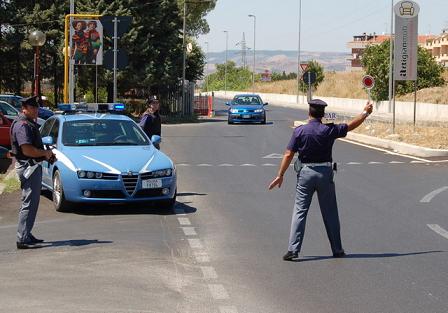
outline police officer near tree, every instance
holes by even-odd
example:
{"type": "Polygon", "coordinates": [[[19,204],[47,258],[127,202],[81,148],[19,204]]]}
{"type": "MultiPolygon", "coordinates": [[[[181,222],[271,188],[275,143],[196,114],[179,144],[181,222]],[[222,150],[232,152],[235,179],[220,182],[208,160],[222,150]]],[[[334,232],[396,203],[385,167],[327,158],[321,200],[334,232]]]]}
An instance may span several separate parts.
{"type": "Polygon", "coordinates": [[[279,189],[283,182],[283,176],[293,159],[295,153],[298,152],[298,159],[295,165],[297,173],[297,180],[295,201],[292,219],[288,250],[282,259],[286,261],[291,261],[297,259],[300,252],[304,237],[306,218],[314,192],[317,192],[321,213],[334,257],[338,258],[346,256],[340,238],[340,225],[335,191],[334,174],[336,167],[332,162],[332,149],[335,139],[347,136],[347,132],[359,127],[372,111],[373,107],[371,103],[367,103],[362,113],[347,124],[323,124],[322,121],[327,103],[319,99],[313,99],[309,102],[309,122],[295,129],[283,157],[277,176],[269,185],[269,191],[277,185],[279,189]]]}
{"type": "Polygon", "coordinates": [[[36,120],[38,116],[38,111],[39,105],[37,96],[22,99],[22,111],[13,123],[11,127],[11,141],[12,153],[16,159],[15,168],[19,178],[22,192],[21,205],[19,212],[18,228],[17,233],[17,249],[27,249],[39,247],[35,245],[44,241],[33,236],[32,231],[35,221],[39,203],[41,190],[42,174],[41,161],[46,160],[54,163],[55,157],[51,150],[44,150],[42,140],[36,120]]]}

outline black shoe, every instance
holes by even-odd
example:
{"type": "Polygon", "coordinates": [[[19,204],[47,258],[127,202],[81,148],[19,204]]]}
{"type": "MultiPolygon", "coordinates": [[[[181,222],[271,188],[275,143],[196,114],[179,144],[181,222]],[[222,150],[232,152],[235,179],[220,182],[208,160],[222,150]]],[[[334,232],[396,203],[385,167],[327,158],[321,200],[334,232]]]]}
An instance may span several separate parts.
{"type": "Polygon", "coordinates": [[[298,258],[298,252],[295,252],[289,251],[283,256],[283,260],[287,261],[291,261],[298,258]]]}
{"type": "Polygon", "coordinates": [[[17,249],[32,249],[41,248],[41,246],[36,246],[36,245],[29,242],[25,243],[21,242],[16,242],[17,249]]]}
{"type": "Polygon", "coordinates": [[[35,237],[31,234],[28,235],[29,241],[30,244],[34,244],[43,243],[44,241],[43,239],[39,239],[35,237]]]}
{"type": "Polygon", "coordinates": [[[342,258],[346,256],[345,252],[343,250],[340,252],[334,253],[333,256],[335,258],[342,258]]]}

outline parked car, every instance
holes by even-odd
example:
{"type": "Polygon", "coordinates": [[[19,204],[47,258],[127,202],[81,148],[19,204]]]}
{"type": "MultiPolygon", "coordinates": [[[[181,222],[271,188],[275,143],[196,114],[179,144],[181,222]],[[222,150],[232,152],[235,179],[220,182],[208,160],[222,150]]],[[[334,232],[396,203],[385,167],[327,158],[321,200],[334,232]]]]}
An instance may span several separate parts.
{"type": "Polygon", "coordinates": [[[0,112],[0,146],[6,147],[9,148],[10,146],[10,131],[11,121],[7,118],[0,112]]]}
{"type": "Polygon", "coordinates": [[[174,206],[176,199],[177,184],[176,171],[173,161],[166,155],[154,147],[162,139],[158,136],[153,136],[151,141],[137,124],[130,118],[124,115],[104,113],[79,113],[56,114],[47,120],[40,130],[45,145],[51,146],[58,159],[53,164],[43,161],[43,177],[42,186],[53,193],[53,202],[57,211],[68,211],[73,204],[86,203],[119,203],[142,202],[158,203],[161,207],[170,208],[174,206]]]}
{"type": "MultiPolygon", "coordinates": [[[[23,97],[16,95],[9,95],[2,94],[4,95],[0,95],[0,101],[3,101],[8,103],[14,107],[19,111],[21,110],[21,101],[20,101],[23,97]]],[[[38,117],[45,120],[52,116],[55,113],[47,107],[39,107],[38,117]]],[[[41,96],[44,103],[45,105],[46,98],[45,96],[41,96]]]]}
{"type": "Polygon", "coordinates": [[[263,103],[259,95],[253,94],[240,94],[235,96],[231,102],[225,102],[229,106],[228,113],[228,124],[239,123],[257,123],[266,124],[266,112],[265,107],[269,103],[263,103]]]}
{"type": "MultiPolygon", "coordinates": [[[[0,101],[0,112],[12,122],[19,114],[20,113],[19,110],[14,107],[8,103],[4,101],[0,101]]],[[[41,118],[38,117],[37,119],[37,123],[40,127],[45,121],[45,120],[41,118]]]]}

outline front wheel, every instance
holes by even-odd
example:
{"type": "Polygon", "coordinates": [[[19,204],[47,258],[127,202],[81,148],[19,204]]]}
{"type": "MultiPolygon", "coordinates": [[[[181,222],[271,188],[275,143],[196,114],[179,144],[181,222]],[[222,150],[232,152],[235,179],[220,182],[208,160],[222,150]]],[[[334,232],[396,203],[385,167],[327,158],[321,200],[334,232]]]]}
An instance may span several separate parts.
{"type": "Polygon", "coordinates": [[[71,208],[71,205],[65,198],[61,177],[59,170],[56,170],[53,176],[53,193],[52,195],[54,207],[55,207],[56,211],[61,212],[69,212],[71,208]]]}

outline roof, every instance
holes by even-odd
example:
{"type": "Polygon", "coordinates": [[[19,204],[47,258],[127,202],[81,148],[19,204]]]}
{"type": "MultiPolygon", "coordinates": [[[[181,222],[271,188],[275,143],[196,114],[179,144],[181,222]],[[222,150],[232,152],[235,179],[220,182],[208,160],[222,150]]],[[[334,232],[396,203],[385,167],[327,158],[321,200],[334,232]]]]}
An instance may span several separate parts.
{"type": "Polygon", "coordinates": [[[70,114],[58,115],[60,119],[62,118],[66,121],[76,121],[97,119],[102,120],[131,120],[132,122],[132,119],[125,115],[120,114],[102,113],[77,113],[75,114],[70,114]]]}
{"type": "Polygon", "coordinates": [[[249,96],[256,97],[254,96],[259,97],[259,96],[258,94],[254,94],[248,93],[246,94],[237,94],[233,97],[236,97],[249,96]]]}

